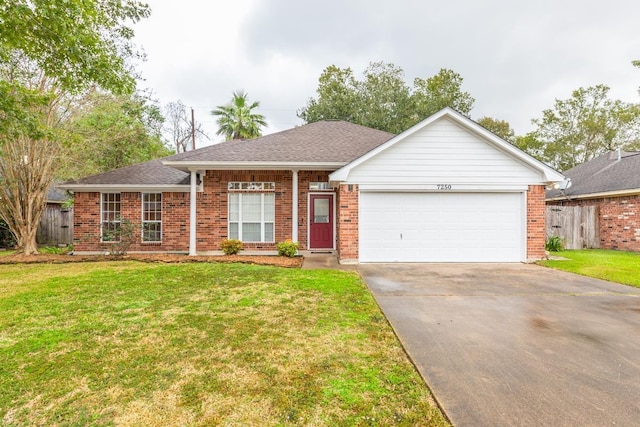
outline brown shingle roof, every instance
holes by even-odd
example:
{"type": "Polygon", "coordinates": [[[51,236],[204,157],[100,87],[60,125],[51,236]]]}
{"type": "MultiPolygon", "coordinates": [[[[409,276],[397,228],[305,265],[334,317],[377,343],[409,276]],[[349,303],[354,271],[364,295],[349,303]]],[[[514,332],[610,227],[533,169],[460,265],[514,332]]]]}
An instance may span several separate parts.
{"type": "Polygon", "coordinates": [[[393,134],[343,121],[320,121],[250,140],[232,140],[200,149],[175,155],[166,160],[177,161],[226,161],[233,162],[237,161],[310,162],[349,162],[357,158],[393,137],[393,134]]]}
{"type": "Polygon", "coordinates": [[[190,174],[164,165],[161,162],[171,157],[162,159],[158,159],[126,167],[113,170],[103,173],[67,182],[62,185],[71,185],[75,184],[88,185],[101,185],[105,184],[110,185],[114,184],[125,185],[189,185],[190,179],[190,174]]]}
{"type": "Polygon", "coordinates": [[[190,180],[188,173],[163,164],[164,161],[211,162],[328,162],[348,163],[392,138],[393,134],[342,121],[320,121],[251,140],[233,140],[164,158],[126,167],[65,183],[71,185],[188,185],[190,180]]]}
{"type": "MultiPolygon", "coordinates": [[[[564,175],[571,179],[571,186],[563,192],[570,198],[606,192],[640,189],[640,152],[621,152],[621,159],[618,160],[617,152],[609,152],[564,172],[564,175]]],[[[546,196],[547,198],[564,197],[560,190],[548,190],[546,196]]]]}

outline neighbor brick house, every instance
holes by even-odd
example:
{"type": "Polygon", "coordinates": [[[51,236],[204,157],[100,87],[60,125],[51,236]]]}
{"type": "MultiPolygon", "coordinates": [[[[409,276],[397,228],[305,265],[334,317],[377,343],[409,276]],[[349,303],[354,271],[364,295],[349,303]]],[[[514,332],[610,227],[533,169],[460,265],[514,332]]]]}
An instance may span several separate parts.
{"type": "Polygon", "coordinates": [[[75,193],[74,248],[78,253],[108,251],[124,218],[140,226],[130,250],[214,254],[219,253],[221,241],[226,238],[242,239],[246,251],[274,252],[276,243],[288,239],[299,242],[302,250],[336,251],[342,262],[520,262],[543,257],[545,240],[544,205],[545,186],[563,180],[563,176],[448,107],[397,136],[343,121],[321,121],[251,140],[231,141],[65,183],[63,187],[75,193]]]}
{"type": "Polygon", "coordinates": [[[547,204],[551,205],[572,206],[596,206],[598,211],[598,223],[600,248],[633,251],[640,251],[640,152],[613,151],[599,156],[587,162],[568,170],[565,174],[571,181],[571,186],[564,190],[556,189],[548,190],[546,196],[547,204]]]}

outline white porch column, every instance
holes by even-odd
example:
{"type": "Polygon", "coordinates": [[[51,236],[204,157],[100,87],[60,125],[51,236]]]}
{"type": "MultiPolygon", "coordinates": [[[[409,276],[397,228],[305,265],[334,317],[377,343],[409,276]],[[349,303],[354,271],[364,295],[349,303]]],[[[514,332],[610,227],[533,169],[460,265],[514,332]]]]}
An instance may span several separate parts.
{"type": "Polygon", "coordinates": [[[291,240],[294,242],[298,242],[298,203],[299,205],[298,197],[299,193],[298,188],[298,170],[292,170],[292,235],[291,240]]]}
{"type": "Polygon", "coordinates": [[[196,224],[197,220],[196,209],[197,179],[197,175],[196,171],[191,170],[190,193],[190,216],[189,239],[189,255],[193,256],[197,255],[196,248],[196,224]]]}

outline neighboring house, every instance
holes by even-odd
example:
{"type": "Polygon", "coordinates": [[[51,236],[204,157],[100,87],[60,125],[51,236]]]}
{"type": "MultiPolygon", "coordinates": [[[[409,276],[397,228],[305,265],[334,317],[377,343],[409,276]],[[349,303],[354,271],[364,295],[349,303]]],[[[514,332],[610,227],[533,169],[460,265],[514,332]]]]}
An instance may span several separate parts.
{"type": "Polygon", "coordinates": [[[640,152],[629,152],[619,151],[604,154],[590,161],[575,167],[564,173],[571,181],[571,186],[564,190],[555,189],[547,191],[546,199],[548,205],[579,206],[597,206],[600,247],[606,249],[640,251],[640,152]]]}
{"type": "Polygon", "coordinates": [[[341,262],[521,262],[545,256],[545,186],[563,181],[563,175],[531,157],[450,108],[438,112],[398,136],[342,121],[321,121],[251,140],[231,141],[73,181],[62,186],[75,193],[74,248],[77,252],[107,251],[119,223],[121,217],[142,226],[130,250],[136,251],[187,252],[192,255],[219,253],[221,241],[226,238],[242,239],[246,251],[275,251],[275,243],[288,239],[299,242],[302,250],[336,251],[341,262]]]}
{"type": "Polygon", "coordinates": [[[36,235],[38,245],[62,246],[73,244],[73,208],[65,206],[65,202],[69,199],[67,192],[58,188],[54,184],[49,188],[46,198],[46,206],[40,221],[36,235]]]}

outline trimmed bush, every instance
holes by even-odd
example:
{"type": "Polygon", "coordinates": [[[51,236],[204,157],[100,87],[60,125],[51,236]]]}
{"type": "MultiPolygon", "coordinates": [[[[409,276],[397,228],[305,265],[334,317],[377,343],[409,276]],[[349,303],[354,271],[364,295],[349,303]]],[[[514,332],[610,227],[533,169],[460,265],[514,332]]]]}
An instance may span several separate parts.
{"type": "Polygon", "coordinates": [[[241,241],[236,239],[223,239],[221,243],[221,250],[227,255],[232,255],[236,254],[243,249],[243,245],[241,241]]]}
{"type": "Polygon", "coordinates": [[[299,243],[293,241],[289,239],[285,240],[287,241],[277,243],[276,246],[279,256],[286,256],[292,258],[298,253],[299,243]]]}

